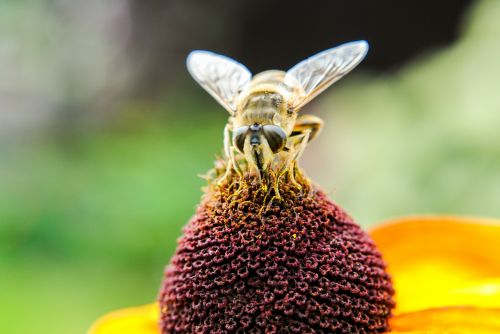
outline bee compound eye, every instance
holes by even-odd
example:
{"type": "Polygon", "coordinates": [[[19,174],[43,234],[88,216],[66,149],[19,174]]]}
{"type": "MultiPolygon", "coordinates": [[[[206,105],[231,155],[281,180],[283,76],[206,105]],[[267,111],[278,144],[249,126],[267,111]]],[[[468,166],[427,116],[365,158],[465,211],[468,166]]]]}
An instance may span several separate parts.
{"type": "Polygon", "coordinates": [[[286,143],[287,135],[281,127],[274,125],[263,125],[263,133],[273,153],[277,153],[283,149],[286,143]]]}
{"type": "Polygon", "coordinates": [[[243,154],[244,145],[246,136],[248,132],[248,126],[244,126],[237,128],[233,133],[233,144],[237,149],[239,151],[243,154]]]}

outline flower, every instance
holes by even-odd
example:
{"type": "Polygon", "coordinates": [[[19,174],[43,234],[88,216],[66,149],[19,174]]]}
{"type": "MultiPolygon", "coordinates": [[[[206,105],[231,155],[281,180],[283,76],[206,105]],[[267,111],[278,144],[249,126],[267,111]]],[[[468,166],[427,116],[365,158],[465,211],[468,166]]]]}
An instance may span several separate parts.
{"type": "Polygon", "coordinates": [[[170,265],[165,272],[165,278],[159,298],[161,312],[160,325],[163,333],[233,333],[237,330],[253,333],[328,333],[341,330],[351,333],[383,332],[388,329],[387,320],[394,305],[392,284],[380,254],[367,234],[338,206],[331,202],[323,192],[305,184],[299,189],[287,182],[279,183],[280,200],[268,201],[260,180],[251,179],[246,182],[222,189],[218,187],[207,193],[195,216],[187,225],[170,265]]]}
{"type": "MultiPolygon", "coordinates": [[[[400,219],[379,226],[371,231],[371,235],[389,266],[396,292],[395,298],[397,306],[390,321],[391,333],[469,333],[482,334],[500,332],[500,221],[496,220],[452,217],[414,217],[400,219]]],[[[88,334],[158,334],[159,308],[157,304],[148,305],[116,311],[104,316],[93,325],[88,334]]]]}
{"type": "Polygon", "coordinates": [[[158,303],[114,312],[98,320],[88,334],[155,334],[177,332],[231,332],[238,328],[259,328],[266,332],[277,332],[282,329],[299,332],[320,332],[371,333],[391,330],[395,333],[440,333],[444,330],[454,333],[491,333],[500,331],[500,221],[446,217],[419,217],[402,219],[381,225],[370,232],[371,239],[336,205],[320,191],[306,185],[300,193],[288,183],[282,184],[274,194],[282,198],[273,204],[258,185],[251,182],[237,190],[234,184],[210,190],[186,229],[166,274],[158,303]],[[383,255],[394,284],[396,307],[391,314],[393,289],[379,252],[383,255]]]}
{"type": "Polygon", "coordinates": [[[500,333],[500,221],[492,219],[429,216],[404,218],[381,225],[371,231],[371,235],[388,264],[388,269],[393,278],[396,304],[395,315],[390,321],[391,333],[473,333],[477,334],[488,333],[500,333]]]}

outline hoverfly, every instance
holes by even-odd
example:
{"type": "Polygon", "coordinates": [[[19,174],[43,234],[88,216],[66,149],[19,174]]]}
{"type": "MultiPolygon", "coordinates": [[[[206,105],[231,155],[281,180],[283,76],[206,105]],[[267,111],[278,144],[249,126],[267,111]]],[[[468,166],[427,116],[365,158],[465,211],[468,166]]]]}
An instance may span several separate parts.
{"type": "Polygon", "coordinates": [[[317,136],[324,122],[319,118],[311,115],[298,115],[299,110],[306,104],[358,65],[368,52],[368,44],[364,41],[354,41],[326,50],[300,62],[286,72],[274,70],[265,71],[253,77],[249,70],[243,65],[227,57],[207,51],[196,50],[191,52],[187,58],[187,68],[195,80],[231,114],[224,130],[224,150],[227,160],[227,168],[223,180],[233,169],[239,173],[245,170],[256,170],[261,176],[272,168],[282,171],[293,169],[293,164],[301,155],[307,143],[317,136]]]}

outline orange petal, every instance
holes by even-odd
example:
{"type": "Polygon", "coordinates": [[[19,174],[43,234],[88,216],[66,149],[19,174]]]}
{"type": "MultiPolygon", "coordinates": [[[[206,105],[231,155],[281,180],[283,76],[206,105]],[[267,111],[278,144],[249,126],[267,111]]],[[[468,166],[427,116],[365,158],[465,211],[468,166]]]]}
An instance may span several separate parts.
{"type": "Polygon", "coordinates": [[[158,334],[160,333],[158,325],[159,313],[159,308],[156,303],[143,306],[119,310],[108,314],[102,317],[95,322],[87,334],[158,334]]]}
{"type": "Polygon", "coordinates": [[[426,334],[443,333],[466,334],[485,334],[500,333],[500,309],[457,308],[443,308],[410,313],[397,316],[391,319],[390,324],[392,330],[390,334],[407,334],[411,333],[415,334],[419,333],[426,334]]]}
{"type": "Polygon", "coordinates": [[[417,217],[398,220],[378,227],[370,232],[388,264],[388,270],[393,277],[397,304],[395,314],[448,306],[471,306],[500,308],[500,221],[496,220],[447,217],[417,217]]]}

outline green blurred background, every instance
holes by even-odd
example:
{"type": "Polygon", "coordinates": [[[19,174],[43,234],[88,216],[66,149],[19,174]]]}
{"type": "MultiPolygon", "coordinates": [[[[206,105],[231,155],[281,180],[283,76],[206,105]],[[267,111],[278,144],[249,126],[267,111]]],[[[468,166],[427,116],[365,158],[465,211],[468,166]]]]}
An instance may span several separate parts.
{"type": "Polygon", "coordinates": [[[325,131],[308,149],[302,160],[303,169],[365,228],[396,216],[420,214],[453,214],[500,217],[500,2],[495,0],[399,3],[395,1],[347,4],[337,1],[304,6],[298,2],[162,1],[25,1],[1,0],[0,11],[0,333],[84,333],[94,319],[105,312],[118,308],[150,302],[156,297],[164,265],[168,262],[184,224],[192,215],[199,200],[204,180],[197,176],[206,172],[221,149],[222,131],[227,114],[189,78],[182,62],[189,49],[208,48],[241,60],[255,72],[271,67],[286,69],[308,55],[348,40],[367,39],[373,47],[365,63],[302,111],[322,116],[326,121],[325,131]]]}

